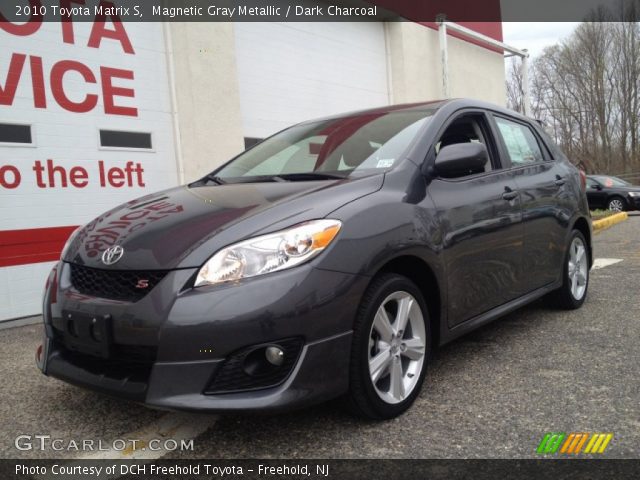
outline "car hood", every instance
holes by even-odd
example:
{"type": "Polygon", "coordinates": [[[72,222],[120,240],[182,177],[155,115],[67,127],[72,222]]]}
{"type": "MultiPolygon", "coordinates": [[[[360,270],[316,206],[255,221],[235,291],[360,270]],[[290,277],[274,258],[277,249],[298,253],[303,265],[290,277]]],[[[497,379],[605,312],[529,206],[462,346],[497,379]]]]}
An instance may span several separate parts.
{"type": "Polygon", "coordinates": [[[324,217],[345,204],[380,189],[384,178],[382,174],[362,178],[320,181],[242,183],[205,186],[183,186],[158,192],[121,205],[100,216],[79,230],[66,249],[63,260],[92,267],[119,270],[163,270],[201,266],[211,255],[224,246],[258,234],[274,231],[302,222],[324,217]],[[121,258],[111,265],[105,265],[101,256],[106,249],[116,245],[122,246],[124,252],[121,258]]]}
{"type": "MultiPolygon", "coordinates": [[[[603,186],[603,190],[606,191],[613,191],[621,193],[634,192],[640,192],[640,185],[618,186],[613,185],[611,186],[603,186]]],[[[594,194],[594,191],[590,192],[594,194]]]]}
{"type": "Polygon", "coordinates": [[[616,190],[616,191],[628,193],[629,192],[640,192],[640,186],[632,185],[631,186],[619,187],[610,187],[610,190],[616,190]]]}

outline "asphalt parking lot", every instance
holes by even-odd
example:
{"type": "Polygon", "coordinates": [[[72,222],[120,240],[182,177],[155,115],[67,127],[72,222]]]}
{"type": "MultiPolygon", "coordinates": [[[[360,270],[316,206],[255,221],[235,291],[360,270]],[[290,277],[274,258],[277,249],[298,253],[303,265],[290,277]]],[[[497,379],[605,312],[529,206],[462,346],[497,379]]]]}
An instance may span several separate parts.
{"type": "Polygon", "coordinates": [[[550,309],[541,300],[438,350],[432,363],[421,395],[409,413],[395,420],[377,423],[353,419],[334,403],[280,416],[193,416],[154,411],[138,405],[89,392],[41,375],[34,365],[34,351],[41,339],[41,326],[31,325],[0,330],[0,377],[3,383],[0,393],[0,458],[78,457],[77,451],[18,451],[13,444],[19,434],[44,434],[56,438],[79,439],[104,439],[108,441],[137,433],[191,436],[194,440],[194,451],[167,453],[167,457],[196,458],[513,458],[536,457],[535,450],[545,432],[612,432],[615,436],[603,456],[611,458],[639,458],[640,437],[640,303],[639,299],[640,259],[640,214],[631,214],[628,220],[595,236],[596,258],[622,260],[592,272],[589,296],[582,310],[567,312],[550,309]]]}

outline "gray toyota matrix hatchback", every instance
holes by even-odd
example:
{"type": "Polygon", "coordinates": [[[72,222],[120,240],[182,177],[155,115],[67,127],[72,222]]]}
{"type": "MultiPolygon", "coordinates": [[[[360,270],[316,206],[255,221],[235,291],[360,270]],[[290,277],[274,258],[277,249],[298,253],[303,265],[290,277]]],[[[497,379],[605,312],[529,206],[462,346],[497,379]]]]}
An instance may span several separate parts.
{"type": "Polygon", "coordinates": [[[536,123],[513,112],[472,100],[452,100],[381,108],[301,123],[270,137],[198,181],[137,199],[108,211],[72,234],[48,280],[44,297],[45,340],[35,356],[43,373],[78,385],[161,408],[200,411],[278,411],[343,396],[356,413],[379,420],[402,414],[419,395],[432,349],[544,295],[566,308],[579,308],[585,300],[592,260],[591,227],[583,177],[536,123]]]}

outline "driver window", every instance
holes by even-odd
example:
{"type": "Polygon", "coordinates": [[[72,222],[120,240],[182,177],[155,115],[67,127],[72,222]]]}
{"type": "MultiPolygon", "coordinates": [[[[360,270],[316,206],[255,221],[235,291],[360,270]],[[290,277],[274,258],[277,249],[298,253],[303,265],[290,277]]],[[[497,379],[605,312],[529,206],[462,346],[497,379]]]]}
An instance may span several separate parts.
{"type": "MultiPolygon", "coordinates": [[[[453,122],[444,132],[435,146],[436,156],[440,151],[440,149],[450,145],[464,143],[483,143],[489,152],[490,150],[480,124],[482,118],[477,115],[464,115],[453,122]]],[[[491,160],[485,166],[485,173],[493,169],[491,160]]]]}
{"type": "Polygon", "coordinates": [[[590,178],[587,178],[587,187],[590,189],[597,189],[599,185],[599,183],[594,180],[590,178]]]}

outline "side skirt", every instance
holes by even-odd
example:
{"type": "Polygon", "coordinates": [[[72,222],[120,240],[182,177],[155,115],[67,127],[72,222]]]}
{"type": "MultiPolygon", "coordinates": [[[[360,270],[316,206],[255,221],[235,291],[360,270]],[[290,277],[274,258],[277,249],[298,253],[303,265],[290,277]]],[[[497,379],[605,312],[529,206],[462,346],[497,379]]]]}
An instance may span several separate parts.
{"type": "Polygon", "coordinates": [[[457,338],[499,318],[538,299],[562,286],[562,282],[558,281],[535,290],[522,296],[468,320],[450,329],[447,329],[445,334],[441,336],[440,345],[448,343],[457,338]]]}

